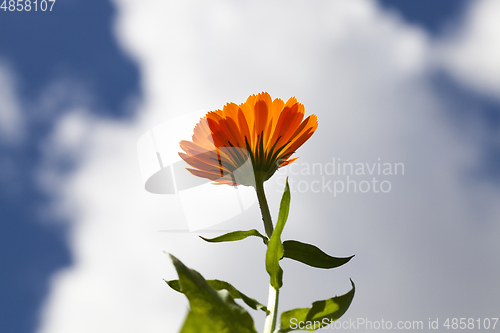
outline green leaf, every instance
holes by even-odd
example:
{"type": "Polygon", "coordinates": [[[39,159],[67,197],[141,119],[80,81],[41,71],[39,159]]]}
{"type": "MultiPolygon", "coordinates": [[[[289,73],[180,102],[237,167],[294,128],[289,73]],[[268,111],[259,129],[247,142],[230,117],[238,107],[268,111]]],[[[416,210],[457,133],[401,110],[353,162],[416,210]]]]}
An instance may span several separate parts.
{"type": "Polygon", "coordinates": [[[338,267],[348,262],[353,256],[342,258],[338,258],[330,256],[325,253],[317,247],[312,245],[293,240],[283,241],[284,256],[282,257],[295,260],[303,263],[312,267],[328,269],[338,267]]]}
{"type": "Polygon", "coordinates": [[[262,238],[266,245],[268,241],[267,237],[266,237],[259,233],[256,229],[251,229],[253,230],[243,231],[234,231],[211,239],[200,236],[199,237],[208,242],[223,242],[236,241],[244,239],[250,236],[256,236],[262,238]]]}
{"type": "Polygon", "coordinates": [[[215,333],[218,329],[216,323],[212,321],[207,319],[205,315],[190,310],[185,320],[182,328],[180,333],[215,333]]]}
{"type": "Polygon", "coordinates": [[[187,267],[174,256],[170,255],[172,261],[179,276],[178,284],[180,288],[189,300],[190,306],[190,311],[188,315],[181,331],[183,333],[199,332],[208,333],[256,333],[252,317],[239,305],[234,300],[227,289],[218,291],[211,287],[207,281],[197,272],[187,267]]]}
{"type": "MultiPolygon", "coordinates": [[[[215,280],[206,280],[211,287],[216,290],[227,290],[233,299],[241,299],[249,306],[253,309],[258,310],[262,310],[267,313],[268,312],[266,307],[254,299],[247,296],[235,288],[229,283],[224,281],[213,279],[215,280]]],[[[179,280],[172,280],[168,281],[164,280],[170,287],[178,292],[183,293],[180,286],[179,280]]]]}
{"type": "Polygon", "coordinates": [[[311,308],[300,308],[287,311],[281,314],[281,328],[279,332],[284,333],[297,330],[313,331],[329,325],[334,321],[340,318],[348,309],[353,299],[355,292],[355,286],[351,279],[352,289],[347,293],[341,296],[335,297],[325,300],[317,301],[313,303],[311,308]]]}
{"type": "Polygon", "coordinates": [[[282,281],[283,271],[279,265],[279,261],[283,256],[284,252],[283,249],[283,245],[281,242],[281,235],[288,217],[291,196],[287,178],[285,189],[282,198],[280,206],[278,220],[274,231],[269,241],[266,256],[266,269],[270,276],[270,283],[276,290],[282,287],[282,281]]]}

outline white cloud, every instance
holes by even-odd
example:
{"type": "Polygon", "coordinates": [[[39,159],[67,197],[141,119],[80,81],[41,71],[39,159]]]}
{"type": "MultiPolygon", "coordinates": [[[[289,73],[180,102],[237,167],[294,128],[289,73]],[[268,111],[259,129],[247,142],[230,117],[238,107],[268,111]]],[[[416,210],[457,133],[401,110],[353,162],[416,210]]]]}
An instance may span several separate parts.
{"type": "MultiPolygon", "coordinates": [[[[498,261],[498,188],[486,188],[463,174],[476,163],[477,138],[460,136],[444,116],[447,105],[427,84],[432,43],[423,31],[405,24],[368,1],[260,2],[237,4],[227,1],[202,2],[130,1],[116,1],[119,11],[116,31],[124,47],[139,61],[146,97],[134,122],[90,119],[80,112],[61,120],[51,142],[51,147],[75,147],[86,152],[77,170],[64,179],[51,178],[50,186],[57,186],[57,207],[68,215],[72,221],[70,242],[75,264],[55,276],[38,333],[89,332],[175,332],[183,320],[188,302],[161,282],[176,275],[163,250],[168,251],[209,278],[224,278],[255,298],[266,301],[267,277],[263,267],[264,246],[256,239],[234,244],[205,244],[193,234],[164,233],[159,230],[185,227],[176,197],[153,195],[144,192],[136,155],[136,140],[148,129],[176,115],[200,109],[219,109],[226,101],[242,102],[249,94],[267,90],[274,97],[287,98],[294,95],[306,105],[306,112],[319,115],[319,131],[299,150],[300,162],[330,162],[333,157],[352,162],[372,163],[378,159],[405,163],[405,176],[391,178],[393,189],[389,194],[345,194],[334,198],[332,194],[294,193],[290,220],[283,236],[312,243],[337,256],[356,254],[354,261],[333,271],[316,270],[284,261],[285,279],[281,309],[306,306],[316,299],[346,292],[351,276],[359,288],[347,317],[375,320],[426,320],[430,317],[494,316],[500,302],[496,281],[500,276],[498,261]]],[[[222,227],[233,228],[262,228],[256,206],[222,227]]],[[[276,216],[280,188],[277,177],[267,184],[272,215],[276,216]]],[[[258,331],[263,325],[263,315],[255,314],[258,331]]],[[[304,176],[292,176],[296,181],[311,179],[304,176]]]]}
{"type": "Polygon", "coordinates": [[[461,26],[459,26],[443,40],[439,42],[437,56],[439,62],[457,79],[468,86],[484,93],[490,94],[498,98],[500,95],[500,61],[500,36],[498,32],[500,29],[500,2],[493,0],[480,0],[470,2],[470,8],[465,16],[464,21],[461,26]]]}
{"type": "Polygon", "coordinates": [[[4,64],[0,63],[0,139],[3,143],[8,142],[14,142],[20,140],[23,135],[23,120],[15,87],[16,83],[15,78],[10,69],[4,64]]]}

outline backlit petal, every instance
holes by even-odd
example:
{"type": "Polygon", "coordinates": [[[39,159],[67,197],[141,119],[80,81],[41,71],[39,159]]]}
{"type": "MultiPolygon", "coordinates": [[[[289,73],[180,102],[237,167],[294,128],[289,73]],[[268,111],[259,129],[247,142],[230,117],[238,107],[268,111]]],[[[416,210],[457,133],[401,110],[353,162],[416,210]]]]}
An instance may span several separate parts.
{"type": "MultiPolygon", "coordinates": [[[[286,103],[277,98],[273,100],[266,91],[256,95],[250,95],[245,102],[238,105],[234,103],[227,103],[221,110],[211,111],[196,124],[193,131],[192,141],[181,141],[180,146],[184,153],[179,153],[180,157],[192,167],[187,169],[194,175],[212,180],[216,184],[238,185],[233,182],[233,171],[240,168],[251,159],[252,163],[251,171],[255,177],[259,176],[264,181],[271,177],[278,168],[288,165],[298,158],[291,158],[294,153],[315,131],[318,125],[316,116],[312,115],[303,120],[305,112],[304,106],[296,101],[295,97],[289,98],[286,103]]],[[[243,177],[243,182],[253,186],[254,182],[249,181],[253,177],[243,177]]]]}

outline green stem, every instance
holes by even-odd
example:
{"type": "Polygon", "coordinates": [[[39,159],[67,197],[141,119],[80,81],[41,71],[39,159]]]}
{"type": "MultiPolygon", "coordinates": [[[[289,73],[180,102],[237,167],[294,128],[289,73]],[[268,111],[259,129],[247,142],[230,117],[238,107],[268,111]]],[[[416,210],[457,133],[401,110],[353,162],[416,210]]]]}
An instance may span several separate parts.
{"type": "Polygon", "coordinates": [[[279,289],[275,289],[271,284],[269,287],[268,304],[267,308],[269,312],[265,320],[264,331],[263,333],[272,333],[275,331],[277,319],[278,309],[279,293],[279,289]]]}
{"type": "Polygon", "coordinates": [[[256,186],[255,186],[260,207],[262,215],[262,218],[267,236],[270,239],[273,232],[273,226],[271,216],[268,205],[264,190],[264,186],[263,181],[256,180],[256,186]]]}
{"type": "MultiPolygon", "coordinates": [[[[269,288],[268,303],[267,308],[269,312],[266,318],[264,328],[264,333],[272,333],[275,331],[277,319],[278,309],[279,294],[279,290],[270,285],[269,288]]],[[[271,239],[272,234],[274,230],[267,200],[265,194],[263,181],[256,180],[256,186],[255,186],[263,220],[265,229],[268,239],[271,239]]]]}

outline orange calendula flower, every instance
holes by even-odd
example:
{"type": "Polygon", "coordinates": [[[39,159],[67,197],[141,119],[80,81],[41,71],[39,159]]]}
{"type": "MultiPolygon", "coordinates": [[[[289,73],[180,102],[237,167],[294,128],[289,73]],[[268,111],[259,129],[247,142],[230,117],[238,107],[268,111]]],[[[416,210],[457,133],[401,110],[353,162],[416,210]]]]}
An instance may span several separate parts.
{"type": "Polygon", "coordinates": [[[222,184],[255,186],[255,182],[263,182],[267,180],[275,173],[277,169],[293,162],[296,158],[290,158],[299,147],[312,136],[318,125],[317,118],[314,114],[304,119],[305,108],[293,96],[285,104],[279,97],[273,100],[266,91],[256,95],[249,96],[246,102],[239,105],[232,103],[226,104],[223,109],[210,112],[195,125],[192,141],[181,141],[180,146],[184,153],[179,153],[180,157],[192,167],[187,169],[194,175],[210,179],[216,184],[222,184]]]}

